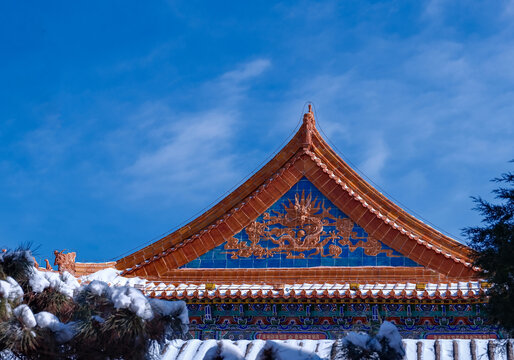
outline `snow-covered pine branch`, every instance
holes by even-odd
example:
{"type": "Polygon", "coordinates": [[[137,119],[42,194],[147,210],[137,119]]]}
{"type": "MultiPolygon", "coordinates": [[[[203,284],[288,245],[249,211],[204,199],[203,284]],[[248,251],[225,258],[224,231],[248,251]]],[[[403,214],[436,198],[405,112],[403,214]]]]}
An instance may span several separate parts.
{"type": "Polygon", "coordinates": [[[182,301],[169,301],[149,298],[134,286],[141,281],[136,278],[122,278],[117,270],[110,269],[79,279],[67,272],[60,273],[49,271],[42,271],[34,267],[33,258],[30,251],[21,249],[0,254],[0,356],[10,356],[14,359],[38,359],[42,357],[91,358],[144,358],[149,353],[148,349],[162,346],[168,340],[183,336],[188,330],[188,316],[186,304],[182,301]]]}

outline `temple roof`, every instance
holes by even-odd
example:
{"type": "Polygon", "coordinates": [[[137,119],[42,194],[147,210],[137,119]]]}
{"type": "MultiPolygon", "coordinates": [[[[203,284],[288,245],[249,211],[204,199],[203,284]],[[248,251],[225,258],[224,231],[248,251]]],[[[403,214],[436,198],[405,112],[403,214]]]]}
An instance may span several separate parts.
{"type": "Polygon", "coordinates": [[[367,182],[334,152],[316,129],[314,115],[309,106],[309,112],[304,115],[302,126],[285,147],[269,162],[229,195],[202,215],[179,229],[146,247],[117,261],[116,268],[124,271],[124,274],[158,279],[185,280],[200,272],[182,267],[222,244],[251,224],[302,179],[308,180],[336,207],[362,228],[369,236],[378,239],[387,249],[403,254],[422,268],[383,268],[378,273],[371,268],[316,267],[297,269],[218,269],[210,272],[221,281],[233,282],[249,276],[252,271],[259,271],[259,277],[278,281],[286,275],[321,280],[338,276],[349,276],[353,278],[372,276],[378,280],[382,278],[413,278],[419,276],[429,281],[435,280],[470,279],[476,276],[476,270],[472,267],[469,248],[420,221],[387,198],[367,182]]]}
{"type": "Polygon", "coordinates": [[[206,284],[169,284],[161,283],[157,284],[150,282],[141,288],[147,296],[165,299],[177,300],[202,299],[231,299],[235,300],[271,298],[308,300],[313,298],[318,299],[387,299],[391,300],[400,299],[435,300],[471,300],[480,301],[486,293],[480,282],[476,281],[468,282],[446,283],[407,283],[403,282],[385,283],[326,283],[322,284],[310,283],[286,283],[279,286],[272,284],[229,284],[210,287],[206,284]]]}

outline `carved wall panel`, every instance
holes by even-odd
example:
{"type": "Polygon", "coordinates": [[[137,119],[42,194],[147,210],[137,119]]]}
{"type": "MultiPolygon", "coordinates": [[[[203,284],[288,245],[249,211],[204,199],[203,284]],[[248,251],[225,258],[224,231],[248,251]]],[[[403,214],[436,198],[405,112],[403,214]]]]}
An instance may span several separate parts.
{"type": "Polygon", "coordinates": [[[185,267],[220,268],[337,266],[419,266],[414,262],[388,247],[378,239],[371,237],[358,225],[336,207],[311,183],[304,177],[290,190],[264,213],[244,229],[223,244],[185,265],[185,267]]]}

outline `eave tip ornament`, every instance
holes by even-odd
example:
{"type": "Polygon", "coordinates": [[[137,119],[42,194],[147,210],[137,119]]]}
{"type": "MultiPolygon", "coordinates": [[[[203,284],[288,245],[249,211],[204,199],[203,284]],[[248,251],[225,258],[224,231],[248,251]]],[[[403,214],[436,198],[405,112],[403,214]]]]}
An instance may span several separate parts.
{"type": "Polygon", "coordinates": [[[308,112],[304,114],[303,120],[304,134],[304,149],[310,149],[312,146],[312,133],[315,128],[315,121],[314,114],[312,110],[312,105],[308,103],[308,112]]]}

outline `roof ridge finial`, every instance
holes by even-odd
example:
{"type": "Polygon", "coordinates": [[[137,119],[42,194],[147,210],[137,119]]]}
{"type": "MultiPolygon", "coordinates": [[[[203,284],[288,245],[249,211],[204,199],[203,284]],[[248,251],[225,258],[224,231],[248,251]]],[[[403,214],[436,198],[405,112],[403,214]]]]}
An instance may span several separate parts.
{"type": "Polygon", "coordinates": [[[314,114],[312,109],[312,105],[310,102],[308,105],[308,112],[304,114],[303,119],[303,123],[307,125],[307,123],[310,127],[314,127],[315,125],[315,121],[314,114]]]}
{"type": "Polygon", "coordinates": [[[314,114],[312,110],[312,105],[310,102],[308,105],[308,112],[304,114],[303,120],[304,130],[304,147],[309,149],[312,145],[312,133],[315,128],[315,121],[314,114]]]}

